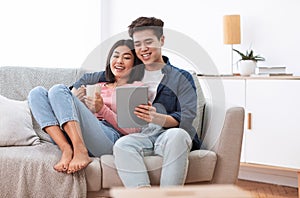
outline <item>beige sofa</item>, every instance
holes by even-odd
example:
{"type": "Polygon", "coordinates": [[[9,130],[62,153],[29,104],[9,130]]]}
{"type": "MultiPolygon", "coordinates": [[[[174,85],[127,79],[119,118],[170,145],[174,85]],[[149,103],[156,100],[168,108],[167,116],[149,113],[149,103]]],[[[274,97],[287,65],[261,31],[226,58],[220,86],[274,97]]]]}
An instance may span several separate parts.
{"type": "MultiPolygon", "coordinates": [[[[221,184],[235,183],[238,175],[244,123],[244,109],[240,107],[235,107],[229,109],[226,113],[224,123],[220,131],[216,132],[219,134],[217,140],[205,137],[205,142],[215,145],[209,149],[196,150],[191,152],[189,158],[189,166],[186,180],[186,184],[216,183],[221,184]]],[[[0,67],[0,95],[17,100],[26,100],[28,92],[34,87],[38,85],[44,86],[48,88],[57,83],[63,83],[69,86],[78,79],[83,73],[80,69],[39,68],[23,67],[0,67]]],[[[114,164],[114,159],[112,155],[106,155],[99,158],[93,158],[93,160],[85,170],[85,183],[88,197],[105,196],[109,194],[109,188],[116,186],[122,186],[122,183],[116,171],[114,164]]],[[[146,163],[149,170],[150,180],[153,185],[158,185],[160,176],[160,165],[162,161],[161,157],[155,156],[150,156],[145,158],[146,163]]],[[[203,95],[197,80],[199,98],[198,101],[198,119],[193,123],[201,135],[205,134],[206,130],[202,123],[202,116],[205,103],[203,95]]],[[[34,121],[34,128],[39,137],[44,140],[40,144],[50,145],[49,138],[46,134],[39,130],[37,125],[34,121]]],[[[11,149],[6,147],[0,147],[0,160],[8,156],[1,151],[11,149]]],[[[9,153],[9,157],[13,157],[15,152],[22,152],[22,149],[15,148],[9,153]]],[[[6,175],[6,170],[1,170],[1,177],[8,178],[11,176],[6,175]]],[[[27,190],[33,190],[28,185],[27,190]]],[[[22,154],[17,156],[22,159],[22,154]]],[[[204,112],[204,117],[208,113],[204,112]]],[[[34,158],[35,154],[30,157],[34,158]]]]}

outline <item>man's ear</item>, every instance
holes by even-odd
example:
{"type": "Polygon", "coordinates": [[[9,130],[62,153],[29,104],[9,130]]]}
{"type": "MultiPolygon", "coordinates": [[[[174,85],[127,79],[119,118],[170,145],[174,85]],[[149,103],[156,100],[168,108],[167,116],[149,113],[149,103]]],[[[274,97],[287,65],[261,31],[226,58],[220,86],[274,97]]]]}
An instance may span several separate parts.
{"type": "Polygon", "coordinates": [[[160,38],[161,47],[162,46],[164,45],[165,37],[163,34],[160,38]]]}

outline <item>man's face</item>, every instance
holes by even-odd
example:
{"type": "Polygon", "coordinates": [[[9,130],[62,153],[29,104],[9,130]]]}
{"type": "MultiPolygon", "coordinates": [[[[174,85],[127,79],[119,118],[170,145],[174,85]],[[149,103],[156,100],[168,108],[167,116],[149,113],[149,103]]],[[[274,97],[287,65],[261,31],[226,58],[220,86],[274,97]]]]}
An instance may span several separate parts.
{"type": "Polygon", "coordinates": [[[164,63],[162,58],[161,47],[163,46],[164,42],[164,36],[162,36],[159,40],[156,36],[153,31],[154,30],[148,29],[150,30],[143,30],[135,32],[134,31],[133,38],[136,53],[138,58],[147,66],[157,63],[164,63]]]}

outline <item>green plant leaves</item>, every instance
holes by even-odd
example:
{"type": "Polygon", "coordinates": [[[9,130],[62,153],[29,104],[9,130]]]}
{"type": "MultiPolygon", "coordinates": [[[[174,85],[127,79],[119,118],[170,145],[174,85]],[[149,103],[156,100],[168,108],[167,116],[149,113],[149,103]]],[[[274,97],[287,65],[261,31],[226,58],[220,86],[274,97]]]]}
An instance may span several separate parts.
{"type": "Polygon", "coordinates": [[[232,50],[234,51],[240,55],[241,57],[242,58],[238,61],[245,60],[251,60],[256,62],[259,61],[265,61],[265,58],[259,55],[255,55],[254,57],[254,53],[252,49],[250,50],[246,50],[246,53],[245,54],[235,49],[232,50]]]}

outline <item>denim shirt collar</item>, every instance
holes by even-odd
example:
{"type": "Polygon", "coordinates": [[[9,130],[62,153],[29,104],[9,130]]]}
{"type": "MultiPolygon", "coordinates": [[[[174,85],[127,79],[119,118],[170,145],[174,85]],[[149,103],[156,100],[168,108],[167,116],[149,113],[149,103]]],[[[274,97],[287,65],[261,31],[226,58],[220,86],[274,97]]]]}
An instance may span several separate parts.
{"type": "Polygon", "coordinates": [[[166,64],[162,69],[162,72],[164,75],[168,73],[170,70],[171,68],[167,65],[170,65],[170,62],[168,57],[164,56],[162,56],[164,61],[166,64]]]}
{"type": "Polygon", "coordinates": [[[164,56],[162,56],[165,63],[166,63],[162,69],[161,68],[162,73],[164,76],[160,83],[159,84],[157,91],[158,94],[164,86],[169,86],[167,85],[169,81],[168,79],[169,77],[168,73],[169,75],[172,69],[172,66],[171,65],[168,57],[164,56]]]}

